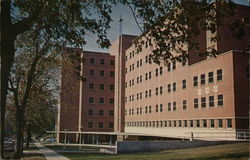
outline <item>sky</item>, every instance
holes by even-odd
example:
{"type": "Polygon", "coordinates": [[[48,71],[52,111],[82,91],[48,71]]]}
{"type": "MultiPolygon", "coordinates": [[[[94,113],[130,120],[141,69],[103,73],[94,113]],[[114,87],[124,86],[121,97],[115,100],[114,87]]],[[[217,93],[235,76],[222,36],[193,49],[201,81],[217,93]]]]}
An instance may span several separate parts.
{"type": "MultiPolygon", "coordinates": [[[[107,33],[108,35],[109,40],[110,38],[111,43],[117,39],[119,35],[119,22],[120,16],[121,14],[123,19],[122,26],[122,33],[125,34],[136,35],[140,35],[141,33],[140,29],[139,28],[136,23],[132,13],[129,7],[121,5],[117,6],[115,6],[113,7],[113,11],[111,15],[112,20],[114,20],[111,23],[111,27],[108,31],[107,33]]],[[[89,51],[104,52],[108,52],[108,49],[100,49],[96,43],[96,37],[92,34],[91,34],[86,37],[87,43],[83,48],[85,50],[89,51]]],[[[250,2],[250,0],[234,0],[234,2],[240,4],[249,6],[250,2]]]]}

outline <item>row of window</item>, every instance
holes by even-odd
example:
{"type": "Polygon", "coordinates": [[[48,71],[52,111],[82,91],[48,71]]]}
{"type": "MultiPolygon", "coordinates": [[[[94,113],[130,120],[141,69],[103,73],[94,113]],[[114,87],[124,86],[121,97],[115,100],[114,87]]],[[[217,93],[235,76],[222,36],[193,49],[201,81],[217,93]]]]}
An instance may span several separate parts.
{"type": "MultiPolygon", "coordinates": [[[[200,77],[200,83],[201,85],[205,85],[207,79],[209,84],[214,82],[214,72],[209,72],[208,74],[208,78],[206,79],[206,74],[201,74],[200,77]]],[[[223,79],[223,73],[222,69],[218,69],[220,70],[217,70],[217,81],[222,81],[223,79]]],[[[135,79],[132,79],[127,82],[125,82],[125,86],[127,89],[128,85],[130,87],[135,85],[135,79]]],[[[198,76],[194,76],[193,79],[193,86],[198,86],[198,76]]],[[[151,71],[147,73],[145,73],[145,80],[147,80],[151,79],[152,72],[151,71]]],[[[158,68],[157,67],[155,74],[156,72],[156,76],[161,75],[162,75],[162,67],[158,68]]],[[[187,87],[187,82],[185,78],[183,81],[182,79],[182,89],[186,89],[187,87]]],[[[143,80],[143,76],[141,75],[136,78],[137,81],[136,82],[137,84],[142,82],[143,80]]],[[[172,91],[176,91],[176,87],[177,85],[175,81],[173,84],[173,89],[172,91]]],[[[171,92],[171,85],[172,84],[168,84],[168,92],[171,92]]]]}
{"type": "MultiPolygon", "coordinates": [[[[94,104],[95,102],[95,101],[94,97],[89,97],[89,100],[88,100],[90,104],[94,104]]],[[[104,104],[105,103],[105,99],[101,97],[99,99],[99,104],[104,104]]],[[[114,98],[109,98],[109,104],[114,104],[114,98]]]]}
{"type": "MultiPolygon", "coordinates": [[[[89,83],[89,89],[95,89],[95,84],[93,83],[89,83]]],[[[105,90],[105,84],[99,84],[99,89],[101,90],[105,90]]],[[[112,84],[110,85],[109,86],[109,90],[113,91],[114,89],[114,85],[112,84]]]]}
{"type": "MultiPolygon", "coordinates": [[[[135,55],[140,53],[138,50],[137,51],[132,51],[129,53],[130,54],[125,56],[125,61],[127,61],[129,57],[129,59],[132,59],[135,55]]],[[[145,41],[145,48],[148,48],[149,46],[152,46],[151,39],[149,39],[145,41]]],[[[141,53],[142,53],[142,52],[141,53]]]]}
{"type": "MultiPolygon", "coordinates": [[[[98,128],[103,129],[105,127],[103,122],[99,122],[98,124],[98,128]]],[[[88,122],[88,128],[94,128],[94,123],[92,122],[88,122]]],[[[114,128],[114,123],[113,122],[109,122],[108,125],[109,128],[114,128]]]]}
{"type": "MultiPolygon", "coordinates": [[[[90,58],[89,61],[90,64],[95,64],[96,62],[95,58],[90,58]]],[[[99,64],[100,64],[104,65],[105,63],[105,59],[100,59],[99,64]]],[[[115,61],[114,60],[110,60],[109,63],[111,65],[115,65],[115,61]]]]}
{"type": "MultiPolygon", "coordinates": [[[[167,65],[167,70],[168,72],[173,71],[176,69],[176,62],[172,62],[167,65]]],[[[163,73],[163,67],[158,67],[160,68],[156,68],[155,71],[155,76],[162,75],[163,73]]],[[[134,70],[135,68],[135,64],[130,64],[128,68],[125,68],[125,73],[128,73],[128,71],[130,72],[134,70]]],[[[139,60],[138,60],[136,64],[137,64],[136,67],[138,68],[142,66],[143,62],[143,60],[141,59],[139,60]]],[[[147,63],[151,63],[151,59],[146,56],[145,59],[145,64],[147,63]]],[[[182,66],[186,66],[186,61],[183,61],[182,64],[182,66]]]]}
{"type": "MultiPolygon", "coordinates": [[[[95,70],[94,69],[90,69],[89,71],[89,75],[93,76],[94,74],[95,76],[95,70]]],[[[99,76],[105,76],[105,72],[106,71],[103,70],[99,71],[99,76]]],[[[114,71],[110,71],[109,74],[110,77],[114,77],[115,73],[114,71]]]]}
{"type": "MultiPolygon", "coordinates": [[[[200,99],[200,103],[198,98],[194,98],[193,108],[196,109],[198,109],[200,104],[201,108],[206,108],[207,106],[211,107],[215,107],[215,101],[214,96],[208,96],[208,101],[206,101],[207,97],[201,97],[200,99]]],[[[177,103],[175,101],[171,103],[172,102],[167,103],[167,106],[164,108],[168,111],[176,111],[178,106],[180,108],[183,110],[186,110],[187,108],[187,100],[183,100],[181,105],[178,105],[177,107],[177,103]]],[[[152,113],[152,106],[146,106],[144,107],[136,108],[136,112],[135,113],[133,108],[128,110],[129,111],[128,115],[141,114],[143,113],[143,108],[145,108],[144,111],[145,114],[150,113],[152,113]]],[[[219,94],[221,95],[217,95],[217,105],[218,107],[222,107],[224,104],[223,100],[224,102],[223,94],[219,94]]],[[[156,104],[154,109],[156,113],[159,112],[163,112],[164,109],[163,104],[156,104]]],[[[125,115],[127,115],[127,110],[125,110],[125,115]]]]}
{"type": "Polygon", "coordinates": [[[208,128],[224,128],[222,127],[228,128],[232,128],[232,119],[208,119],[210,120],[202,119],[194,120],[173,120],[155,121],[145,121],[129,122],[125,122],[126,126],[129,127],[188,127],[193,128],[191,127],[201,128],[199,127],[208,128]],[[226,123],[226,126],[224,126],[223,121],[227,122],[226,123]]]}
{"type": "MultiPolygon", "coordinates": [[[[172,91],[176,91],[177,87],[177,83],[175,82],[173,83],[171,84],[173,85],[169,84],[167,86],[167,90],[169,94],[172,91]]],[[[155,95],[162,95],[164,90],[166,89],[163,89],[163,86],[159,86],[161,87],[156,87],[155,90],[155,95]]],[[[145,98],[147,98],[151,97],[152,93],[151,95],[152,92],[150,88],[149,90],[146,90],[144,96],[145,94],[145,98]]],[[[131,96],[130,94],[128,98],[129,103],[130,101],[134,101],[135,99],[135,97],[133,93],[131,96]]],[[[143,95],[143,93],[141,92],[139,93],[137,93],[137,97],[136,98],[137,100],[142,99],[143,95]]],[[[183,80],[182,83],[182,89],[186,89],[187,85],[186,87],[186,80],[183,80]]],[[[127,97],[125,97],[125,102],[127,102],[127,97]]]]}
{"type": "MultiPolygon", "coordinates": [[[[99,116],[104,116],[105,115],[105,111],[104,110],[100,110],[97,112],[99,116]]],[[[91,116],[95,115],[94,114],[94,110],[93,109],[89,109],[88,111],[88,115],[91,116]]],[[[107,113],[109,113],[109,116],[114,116],[114,110],[111,110],[107,113]]]]}
{"type": "MultiPolygon", "coordinates": [[[[212,71],[210,72],[209,72],[207,76],[209,77],[207,78],[206,79],[206,74],[201,74],[200,77],[200,85],[205,85],[206,83],[206,81],[207,79],[207,83],[213,83],[214,81],[214,72],[212,71]]],[[[217,75],[217,81],[222,81],[223,79],[223,71],[224,70],[220,69],[216,71],[217,75]]],[[[199,82],[198,84],[198,76],[194,76],[193,79],[193,86],[198,86],[199,82]]]]}

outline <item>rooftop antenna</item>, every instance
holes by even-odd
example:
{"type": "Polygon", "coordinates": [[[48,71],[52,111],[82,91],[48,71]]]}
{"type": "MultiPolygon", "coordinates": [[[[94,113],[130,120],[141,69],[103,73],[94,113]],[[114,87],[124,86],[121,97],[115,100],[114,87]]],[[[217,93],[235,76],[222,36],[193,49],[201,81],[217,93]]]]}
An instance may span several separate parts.
{"type": "Polygon", "coordinates": [[[121,14],[120,13],[119,26],[119,34],[121,37],[122,33],[122,25],[123,19],[121,14]]]}

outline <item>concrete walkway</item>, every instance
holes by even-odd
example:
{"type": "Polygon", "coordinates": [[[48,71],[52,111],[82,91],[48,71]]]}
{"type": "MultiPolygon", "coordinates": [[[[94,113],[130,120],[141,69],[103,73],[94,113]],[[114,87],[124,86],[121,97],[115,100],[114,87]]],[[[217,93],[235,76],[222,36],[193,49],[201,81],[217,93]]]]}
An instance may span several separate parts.
{"type": "Polygon", "coordinates": [[[41,154],[43,154],[47,160],[71,160],[67,158],[48,148],[43,145],[39,143],[35,143],[36,147],[38,147],[41,154]]]}

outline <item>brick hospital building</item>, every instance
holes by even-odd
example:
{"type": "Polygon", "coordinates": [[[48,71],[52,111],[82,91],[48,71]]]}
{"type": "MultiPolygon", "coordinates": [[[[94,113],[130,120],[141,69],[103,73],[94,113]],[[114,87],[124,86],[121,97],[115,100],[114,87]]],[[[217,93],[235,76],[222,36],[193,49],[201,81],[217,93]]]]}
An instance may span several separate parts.
{"type": "MultiPolygon", "coordinates": [[[[152,51],[153,42],[147,41],[143,46],[141,51],[137,53],[133,40],[138,36],[128,35],[121,35],[112,45],[108,54],[78,50],[84,56],[85,60],[83,75],[86,76],[86,82],[81,84],[74,75],[69,79],[62,74],[61,108],[60,115],[60,132],[65,129],[77,131],[105,131],[109,132],[122,133],[136,137],[141,136],[183,138],[188,138],[192,134],[193,137],[199,139],[238,139],[243,134],[248,133],[249,125],[249,53],[245,50],[249,46],[250,28],[249,25],[246,29],[246,34],[241,40],[237,40],[232,34],[229,28],[218,28],[217,33],[221,38],[214,44],[219,53],[218,57],[198,57],[192,51],[188,51],[189,59],[187,62],[173,62],[168,66],[149,63],[149,56],[152,51]],[[82,93],[79,89],[82,84],[82,93]]],[[[209,40],[209,33],[205,31],[195,39],[199,42],[200,48],[204,53],[210,45],[209,40]]],[[[238,5],[236,15],[225,20],[229,22],[233,19],[241,19],[250,14],[249,8],[244,6],[238,5]]]]}

